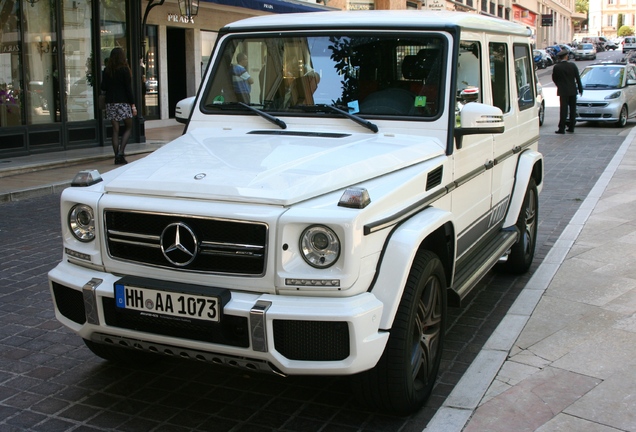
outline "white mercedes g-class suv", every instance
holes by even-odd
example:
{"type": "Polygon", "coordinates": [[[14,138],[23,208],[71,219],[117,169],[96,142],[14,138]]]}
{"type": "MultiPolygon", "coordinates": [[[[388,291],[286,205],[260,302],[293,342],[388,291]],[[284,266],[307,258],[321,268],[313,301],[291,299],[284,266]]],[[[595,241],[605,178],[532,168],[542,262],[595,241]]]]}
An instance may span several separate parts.
{"type": "Polygon", "coordinates": [[[62,193],[63,261],[48,274],[57,318],[81,337],[95,354],[110,360],[138,361],[159,353],[286,375],[352,375],[353,386],[367,405],[402,414],[419,409],[434,386],[443,347],[447,304],[457,304],[495,264],[515,272],[526,272],[533,259],[537,231],[538,195],[543,183],[543,159],[537,148],[539,139],[532,51],[528,28],[509,22],[467,13],[408,11],[331,12],[255,17],[227,25],[220,31],[209,68],[192,107],[185,134],[144,158],[104,174],[86,170],[62,193]]]}

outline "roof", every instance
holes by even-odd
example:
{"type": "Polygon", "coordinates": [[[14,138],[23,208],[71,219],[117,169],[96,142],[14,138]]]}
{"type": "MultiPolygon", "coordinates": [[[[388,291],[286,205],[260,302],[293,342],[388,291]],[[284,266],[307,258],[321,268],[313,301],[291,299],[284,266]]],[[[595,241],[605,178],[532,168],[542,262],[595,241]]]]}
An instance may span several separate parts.
{"type": "Polygon", "coordinates": [[[305,28],[314,29],[337,28],[387,28],[400,29],[426,28],[437,29],[449,26],[460,26],[463,30],[480,31],[486,30],[492,33],[513,34],[526,37],[530,36],[531,32],[529,28],[516,23],[488,16],[462,12],[411,10],[370,10],[366,11],[341,11],[259,16],[245,19],[227,25],[223,29],[234,31],[240,30],[269,29],[292,29],[305,28]]]}

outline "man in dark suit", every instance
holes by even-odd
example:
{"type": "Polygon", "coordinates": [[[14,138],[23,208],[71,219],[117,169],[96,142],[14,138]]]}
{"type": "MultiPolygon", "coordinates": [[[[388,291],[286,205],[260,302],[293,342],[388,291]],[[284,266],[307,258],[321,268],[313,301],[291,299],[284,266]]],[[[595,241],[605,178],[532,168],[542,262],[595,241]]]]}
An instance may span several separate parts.
{"type": "Polygon", "coordinates": [[[567,132],[574,132],[576,121],[576,107],[577,89],[579,94],[583,95],[583,88],[580,77],[578,68],[574,63],[568,62],[568,52],[562,49],[558,54],[558,62],[553,68],[552,79],[557,88],[557,94],[560,99],[560,115],[557,134],[564,134],[566,126],[569,111],[569,122],[567,132]]]}

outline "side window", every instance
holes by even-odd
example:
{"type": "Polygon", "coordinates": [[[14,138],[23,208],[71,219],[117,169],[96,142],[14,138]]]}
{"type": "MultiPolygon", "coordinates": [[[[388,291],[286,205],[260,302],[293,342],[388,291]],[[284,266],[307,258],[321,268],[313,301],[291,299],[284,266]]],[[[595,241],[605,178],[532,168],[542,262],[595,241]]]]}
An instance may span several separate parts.
{"type": "Polygon", "coordinates": [[[520,111],[530,108],[535,107],[535,90],[533,86],[533,81],[532,77],[533,69],[532,60],[530,55],[529,46],[525,45],[514,45],[515,75],[518,99],[518,106],[520,111]]]}
{"type": "Polygon", "coordinates": [[[635,68],[632,66],[628,66],[628,72],[627,79],[630,80],[636,80],[636,68],[635,68]]]}
{"type": "Polygon", "coordinates": [[[510,111],[510,90],[508,72],[508,59],[507,44],[498,42],[489,42],[490,64],[490,74],[493,98],[493,105],[501,109],[505,113],[510,111]]]}
{"type": "Polygon", "coordinates": [[[470,102],[482,102],[481,65],[481,47],[479,42],[467,41],[460,41],[459,59],[457,66],[457,101],[463,104],[470,102]]]}

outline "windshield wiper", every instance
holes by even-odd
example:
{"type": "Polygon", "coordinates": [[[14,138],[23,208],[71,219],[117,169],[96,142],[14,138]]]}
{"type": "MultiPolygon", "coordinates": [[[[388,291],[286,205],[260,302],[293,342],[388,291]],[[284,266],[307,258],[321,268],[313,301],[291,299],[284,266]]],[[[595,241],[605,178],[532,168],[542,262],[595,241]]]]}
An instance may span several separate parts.
{"type": "Polygon", "coordinates": [[[373,123],[367,120],[341,109],[334,105],[320,104],[314,105],[298,105],[291,107],[294,109],[301,109],[305,111],[311,111],[315,112],[324,111],[324,110],[340,114],[365,127],[375,133],[379,132],[378,131],[378,127],[373,123]]]}
{"type": "Polygon", "coordinates": [[[225,103],[211,103],[206,105],[206,108],[218,108],[222,109],[239,107],[239,106],[247,109],[255,113],[274,124],[278,126],[282,129],[286,129],[287,127],[286,123],[278,118],[267,113],[255,107],[250,105],[243,102],[227,102],[225,103]]]}

